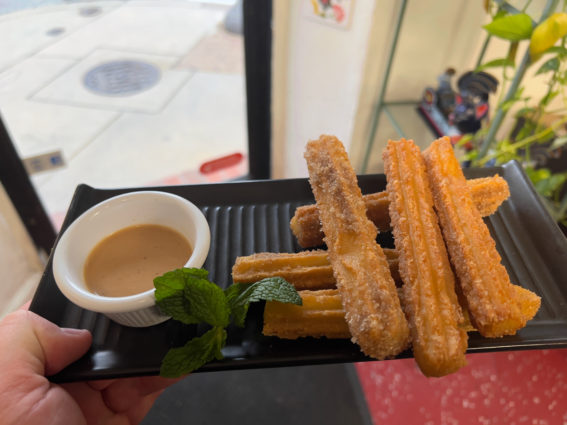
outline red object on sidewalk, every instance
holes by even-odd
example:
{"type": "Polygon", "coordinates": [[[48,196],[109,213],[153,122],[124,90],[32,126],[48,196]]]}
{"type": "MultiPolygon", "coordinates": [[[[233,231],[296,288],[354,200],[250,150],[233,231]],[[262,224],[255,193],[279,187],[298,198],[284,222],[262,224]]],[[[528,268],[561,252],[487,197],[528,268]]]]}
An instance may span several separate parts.
{"type": "Polygon", "coordinates": [[[240,153],[236,153],[221,157],[217,159],[203,163],[198,170],[203,174],[209,174],[225,168],[228,168],[235,165],[239,163],[243,160],[243,155],[240,153]]]}
{"type": "Polygon", "coordinates": [[[374,424],[386,425],[393,424],[445,424],[449,425],[466,424],[493,425],[497,424],[538,425],[567,424],[567,349],[553,349],[510,352],[467,354],[468,365],[456,373],[442,378],[427,378],[422,375],[413,359],[360,363],[356,364],[358,374],[374,424]]]}

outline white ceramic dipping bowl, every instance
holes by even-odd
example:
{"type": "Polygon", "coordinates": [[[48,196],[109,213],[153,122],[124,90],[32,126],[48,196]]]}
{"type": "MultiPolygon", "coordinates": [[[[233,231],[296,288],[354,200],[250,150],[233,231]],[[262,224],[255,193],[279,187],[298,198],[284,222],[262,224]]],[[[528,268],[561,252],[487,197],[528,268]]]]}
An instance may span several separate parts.
{"type": "Polygon", "coordinates": [[[84,277],[84,264],[89,254],[100,241],[119,230],[135,225],[148,224],[162,225],[174,229],[188,240],[193,250],[184,267],[202,267],[208,254],[210,243],[210,231],[206,218],[196,206],[187,200],[176,195],[157,191],[139,191],[116,196],[94,206],[85,212],[70,225],[59,239],[53,257],[53,271],[56,283],[63,294],[73,303],[85,309],[105,314],[111,319],[123,325],[137,327],[150,326],[167,320],[170,316],[163,315],[155,304],[154,289],[134,295],[122,297],[107,297],[94,294],[87,289],[84,277]]]}

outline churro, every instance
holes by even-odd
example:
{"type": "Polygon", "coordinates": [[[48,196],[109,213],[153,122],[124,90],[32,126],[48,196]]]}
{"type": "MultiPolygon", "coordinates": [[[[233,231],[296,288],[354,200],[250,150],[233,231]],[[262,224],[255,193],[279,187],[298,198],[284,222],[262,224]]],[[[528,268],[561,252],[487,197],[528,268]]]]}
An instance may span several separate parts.
{"type": "MultiPolygon", "coordinates": [[[[325,337],[331,339],[346,339],[351,337],[346,322],[340,296],[337,289],[311,291],[298,291],[303,301],[303,306],[280,303],[273,301],[266,302],[264,316],[264,323],[263,334],[267,336],[275,336],[286,339],[295,339],[303,337],[325,337]]],[[[514,289],[519,297],[523,313],[527,315],[534,315],[539,305],[534,304],[532,295],[524,297],[529,291],[514,284],[514,289]]],[[[476,330],[470,321],[468,311],[463,306],[464,321],[461,327],[468,333],[476,330]]]]}
{"type": "Polygon", "coordinates": [[[357,343],[365,354],[378,359],[392,357],[404,350],[409,344],[409,330],[386,259],[381,247],[376,242],[377,231],[374,224],[367,218],[365,206],[355,173],[340,141],[332,136],[322,136],[317,140],[308,141],[305,153],[311,186],[315,197],[333,271],[344,309],[346,319],[353,342],[357,343]]]}
{"type": "MultiPolygon", "coordinates": [[[[235,283],[252,283],[265,278],[278,276],[283,278],[293,285],[298,290],[315,290],[336,288],[336,283],[326,250],[313,250],[296,253],[258,253],[247,256],[238,256],[232,269],[232,278],[235,283]]],[[[387,259],[390,272],[396,282],[400,280],[398,269],[398,256],[395,250],[384,248],[384,253],[387,259]]]]}
{"type": "MultiPolygon", "coordinates": [[[[467,181],[470,188],[473,201],[483,217],[493,214],[496,210],[509,196],[509,188],[507,183],[501,176],[495,175],[490,177],[472,179],[467,181]]],[[[323,242],[323,232],[321,228],[318,211],[315,205],[305,205],[297,208],[290,222],[290,227],[300,246],[306,248],[321,246],[323,242]]],[[[376,225],[379,231],[388,231],[390,227],[390,219],[388,211],[388,194],[384,191],[370,194],[363,195],[368,218],[376,225]]]]}
{"type": "Polygon", "coordinates": [[[510,195],[509,187],[505,179],[498,175],[495,175],[490,177],[486,177],[467,180],[467,184],[470,189],[470,193],[474,204],[478,210],[481,216],[486,217],[494,214],[499,207],[510,195]]]}
{"type": "MultiPolygon", "coordinates": [[[[304,292],[307,288],[314,296],[327,293],[326,289],[336,289],[336,284],[326,250],[314,250],[297,253],[261,253],[248,256],[238,257],[233,268],[233,279],[235,283],[252,283],[267,277],[283,277],[299,291],[304,292]],[[311,264],[317,271],[310,270],[305,264],[311,264]],[[300,261],[296,261],[298,257],[302,257],[300,261]]],[[[518,297],[522,314],[532,317],[539,307],[539,303],[535,303],[530,291],[519,286],[513,285],[518,297]]],[[[397,285],[401,285],[401,279],[398,269],[398,255],[395,249],[383,248],[392,275],[397,285]]],[[[466,331],[474,330],[469,321],[464,299],[458,301],[463,309],[466,331]]],[[[282,315],[286,307],[281,306],[282,315]]],[[[338,291],[331,293],[338,297],[338,291]]],[[[285,306],[295,307],[292,303],[285,306]]]]}
{"type": "Polygon", "coordinates": [[[467,335],[462,326],[464,319],[455,291],[455,281],[443,239],[433,207],[433,201],[427,178],[424,161],[418,147],[410,140],[402,139],[398,141],[389,141],[383,155],[389,201],[389,209],[396,249],[400,258],[399,267],[403,283],[401,294],[402,307],[407,316],[410,327],[414,357],[425,376],[443,376],[456,371],[466,364],[467,335]]]}
{"type": "Polygon", "coordinates": [[[350,333],[345,318],[345,313],[341,301],[341,297],[337,290],[325,290],[311,291],[298,291],[302,299],[302,306],[274,301],[266,302],[264,313],[264,321],[263,334],[267,336],[275,336],[286,339],[296,339],[302,337],[307,337],[350,338],[350,333]]]}
{"type": "MultiPolygon", "coordinates": [[[[446,244],[471,316],[471,321],[484,337],[495,337],[514,334],[532,318],[533,314],[526,315],[521,309],[519,296],[511,283],[507,272],[502,263],[494,242],[478,210],[473,203],[470,191],[448,138],[442,138],[434,142],[423,154],[433,195],[435,208],[439,219],[446,244]]],[[[539,307],[540,298],[528,291],[522,295],[533,305],[539,307]]]]}

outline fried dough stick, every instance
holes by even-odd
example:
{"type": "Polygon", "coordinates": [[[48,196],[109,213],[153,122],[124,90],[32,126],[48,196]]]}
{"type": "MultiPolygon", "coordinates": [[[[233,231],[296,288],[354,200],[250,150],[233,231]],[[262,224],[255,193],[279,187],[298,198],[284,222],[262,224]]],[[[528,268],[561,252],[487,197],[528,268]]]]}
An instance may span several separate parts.
{"type": "Polygon", "coordinates": [[[269,336],[275,336],[286,339],[296,339],[300,337],[322,337],[344,339],[351,337],[345,318],[345,313],[341,302],[341,298],[337,290],[324,290],[312,291],[298,291],[303,301],[301,306],[277,302],[267,302],[264,311],[264,321],[263,334],[269,336]]]}
{"type": "Polygon", "coordinates": [[[398,141],[389,141],[383,155],[389,201],[389,214],[392,222],[395,245],[400,258],[399,267],[403,283],[401,294],[402,307],[406,314],[410,327],[414,357],[425,376],[443,376],[456,371],[466,364],[467,334],[463,327],[464,318],[455,291],[455,281],[443,239],[433,207],[433,202],[425,168],[425,164],[418,147],[410,140],[402,139],[398,141]]]}
{"type": "Polygon", "coordinates": [[[365,207],[355,174],[343,146],[337,138],[330,136],[322,136],[317,140],[313,140],[307,143],[305,155],[310,177],[310,182],[318,207],[330,259],[353,342],[357,343],[366,355],[379,359],[395,356],[408,346],[409,338],[409,330],[384,253],[376,241],[377,229],[367,217],[365,207]]]}
{"type": "MultiPolygon", "coordinates": [[[[436,209],[452,263],[454,267],[471,316],[471,321],[484,337],[499,337],[505,335],[513,335],[531,319],[533,315],[526,316],[521,309],[519,296],[511,283],[507,272],[496,249],[495,243],[472,200],[468,186],[448,138],[444,138],[436,140],[423,154],[436,209]]],[[[540,298],[528,291],[524,295],[531,304],[539,306],[540,298]]]]}
{"type": "MultiPolygon", "coordinates": [[[[324,289],[335,289],[336,285],[331,266],[328,259],[327,250],[314,250],[297,253],[261,253],[248,256],[238,257],[233,268],[233,279],[235,283],[252,283],[267,277],[283,277],[301,293],[308,288],[313,295],[325,294],[324,289]]],[[[519,299],[522,312],[525,316],[533,317],[539,308],[539,303],[535,303],[530,291],[519,286],[513,285],[519,299]]],[[[395,249],[383,248],[392,276],[397,284],[401,285],[401,280],[398,269],[398,255],[395,249]]],[[[334,290],[334,295],[339,296],[338,292],[334,290]]],[[[467,322],[467,314],[465,314],[465,322],[467,322]]]]}
{"type": "MultiPolygon", "coordinates": [[[[263,335],[274,336],[286,339],[296,339],[302,337],[324,337],[333,339],[350,338],[350,334],[346,322],[340,296],[337,289],[306,291],[298,291],[303,301],[303,305],[286,304],[273,301],[267,302],[265,306],[263,335]]],[[[515,290],[520,298],[522,312],[526,315],[535,315],[539,305],[534,305],[531,297],[521,298],[529,291],[521,287],[514,285],[515,290]]],[[[470,322],[468,312],[464,309],[465,320],[462,327],[468,332],[476,331],[470,322]]]]}
{"type": "MultiPolygon", "coordinates": [[[[315,250],[296,253],[271,253],[267,252],[238,257],[232,269],[232,278],[235,283],[253,283],[265,278],[279,276],[291,283],[298,290],[315,290],[336,288],[336,283],[326,250],[315,250]]],[[[399,281],[398,266],[398,257],[396,251],[391,249],[384,249],[391,274],[395,281],[399,281]]]]}
{"type": "MultiPolygon", "coordinates": [[[[467,181],[475,204],[482,216],[492,215],[496,210],[510,195],[508,184],[502,177],[496,175],[491,177],[478,178],[467,181]]],[[[323,244],[323,233],[320,224],[318,212],[315,205],[305,205],[297,208],[290,222],[290,227],[300,246],[304,248],[316,247],[323,244]]],[[[377,227],[379,231],[388,231],[390,227],[390,219],[388,211],[388,194],[385,191],[371,194],[363,195],[368,217],[377,227]]]]}

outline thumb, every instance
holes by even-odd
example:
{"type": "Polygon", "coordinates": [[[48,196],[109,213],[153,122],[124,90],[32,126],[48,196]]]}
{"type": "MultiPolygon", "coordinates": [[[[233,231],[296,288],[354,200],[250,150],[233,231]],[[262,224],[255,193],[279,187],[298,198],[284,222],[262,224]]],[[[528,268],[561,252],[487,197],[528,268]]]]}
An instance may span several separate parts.
{"type": "Polygon", "coordinates": [[[62,329],[34,313],[24,310],[20,310],[7,316],[0,324],[0,368],[8,371],[10,366],[15,367],[23,367],[32,373],[48,376],[56,373],[83,355],[91,345],[92,337],[88,331],[75,329],[62,329]]]}

